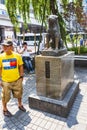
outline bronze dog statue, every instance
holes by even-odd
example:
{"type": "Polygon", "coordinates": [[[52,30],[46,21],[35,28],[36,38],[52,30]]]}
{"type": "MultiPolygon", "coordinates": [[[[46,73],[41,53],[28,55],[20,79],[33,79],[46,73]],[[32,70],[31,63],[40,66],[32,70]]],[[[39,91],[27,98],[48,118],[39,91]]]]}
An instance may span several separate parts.
{"type": "Polygon", "coordinates": [[[63,42],[61,38],[60,31],[60,29],[58,21],[58,16],[54,15],[49,15],[48,18],[48,29],[45,42],[46,48],[46,49],[50,49],[49,48],[54,50],[57,51],[59,50],[57,49],[63,48],[63,42]]]}

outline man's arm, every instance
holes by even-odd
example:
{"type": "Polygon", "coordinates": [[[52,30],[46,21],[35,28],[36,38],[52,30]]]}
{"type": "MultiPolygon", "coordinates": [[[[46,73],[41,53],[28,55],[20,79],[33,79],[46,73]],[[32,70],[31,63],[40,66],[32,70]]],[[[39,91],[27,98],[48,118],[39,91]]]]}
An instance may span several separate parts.
{"type": "Polygon", "coordinates": [[[23,78],[24,74],[24,72],[23,65],[21,65],[20,64],[19,69],[20,78],[23,78]]]}
{"type": "Polygon", "coordinates": [[[1,78],[2,68],[0,66],[0,88],[2,85],[1,78]]]}
{"type": "Polygon", "coordinates": [[[0,77],[1,79],[2,68],[0,66],[0,77]]]}

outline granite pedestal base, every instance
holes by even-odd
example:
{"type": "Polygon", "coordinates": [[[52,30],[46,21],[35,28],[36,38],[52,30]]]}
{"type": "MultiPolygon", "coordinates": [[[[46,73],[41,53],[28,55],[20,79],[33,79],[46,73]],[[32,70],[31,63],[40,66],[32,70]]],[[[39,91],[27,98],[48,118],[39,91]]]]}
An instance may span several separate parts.
{"type": "Polygon", "coordinates": [[[45,112],[46,112],[60,116],[65,117],[67,117],[74,101],[79,90],[79,81],[74,81],[73,85],[72,85],[63,99],[63,100],[54,99],[43,96],[38,96],[35,90],[32,92],[34,94],[30,94],[29,98],[28,99],[29,103],[29,107],[32,108],[44,111],[45,112]]]}
{"type": "Polygon", "coordinates": [[[54,56],[45,56],[39,55],[35,57],[35,64],[36,80],[36,85],[37,95],[40,96],[44,96],[55,99],[63,99],[64,96],[67,92],[69,88],[70,88],[74,81],[74,52],[68,52],[68,53],[61,56],[56,57],[54,56]]]}
{"type": "Polygon", "coordinates": [[[43,56],[59,56],[63,55],[67,53],[67,49],[65,48],[61,49],[57,50],[59,51],[51,50],[52,49],[43,50],[42,53],[43,56]]]}

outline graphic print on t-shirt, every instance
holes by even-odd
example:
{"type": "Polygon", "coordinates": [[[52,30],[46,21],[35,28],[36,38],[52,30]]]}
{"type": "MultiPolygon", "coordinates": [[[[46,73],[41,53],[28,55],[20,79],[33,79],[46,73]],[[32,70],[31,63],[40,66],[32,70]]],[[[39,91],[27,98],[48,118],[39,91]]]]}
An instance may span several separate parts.
{"type": "Polygon", "coordinates": [[[4,70],[9,69],[13,69],[17,68],[17,59],[13,58],[11,59],[6,59],[2,60],[2,62],[4,70]]]}

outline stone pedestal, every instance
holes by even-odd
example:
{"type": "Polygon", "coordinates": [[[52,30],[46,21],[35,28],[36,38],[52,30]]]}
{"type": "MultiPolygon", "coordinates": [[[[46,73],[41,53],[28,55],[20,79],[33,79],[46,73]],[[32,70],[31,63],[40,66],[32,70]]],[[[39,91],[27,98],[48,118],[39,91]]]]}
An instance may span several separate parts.
{"type": "Polygon", "coordinates": [[[43,96],[38,96],[36,91],[35,90],[31,93],[33,94],[30,94],[29,99],[28,97],[29,105],[30,107],[35,109],[42,110],[42,111],[57,115],[63,117],[67,118],[65,117],[67,117],[72,106],[77,94],[79,90],[79,81],[74,81],[73,86],[72,84],[69,90],[66,94],[64,98],[63,99],[63,100],[54,99],[43,96]]]}
{"type": "Polygon", "coordinates": [[[74,53],[72,52],[68,52],[67,54],[60,56],[57,57],[53,56],[41,56],[43,55],[36,56],[35,62],[36,68],[36,83],[37,95],[42,96],[48,97],[56,99],[63,99],[63,98],[67,91],[70,87],[74,80],[74,53]]]}
{"type": "Polygon", "coordinates": [[[59,56],[63,55],[67,53],[67,49],[65,48],[60,49],[56,50],[54,50],[50,48],[46,50],[44,50],[42,51],[42,55],[45,56],[59,56]]]}
{"type": "Polygon", "coordinates": [[[29,105],[31,108],[35,108],[43,111],[58,115],[63,117],[67,117],[74,101],[77,94],[79,90],[79,81],[74,81],[74,53],[72,52],[68,52],[68,53],[61,56],[56,57],[54,56],[44,56],[40,55],[36,56],[35,60],[36,78],[36,92],[35,89],[32,93],[34,94],[30,94],[28,99],[29,103],[29,105]]]}

